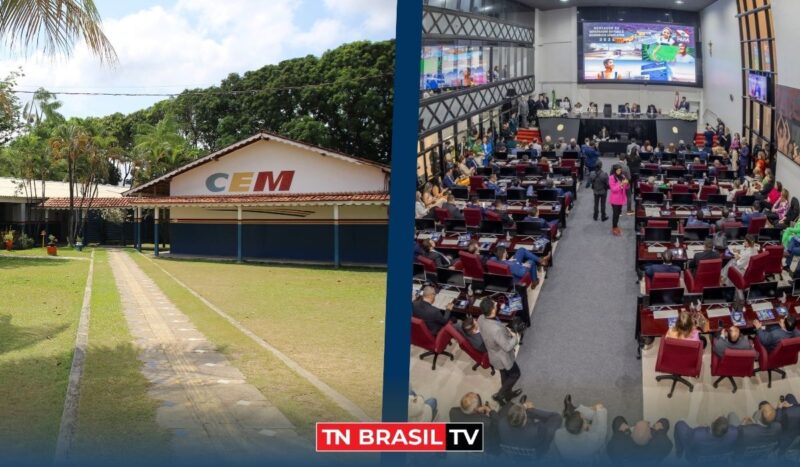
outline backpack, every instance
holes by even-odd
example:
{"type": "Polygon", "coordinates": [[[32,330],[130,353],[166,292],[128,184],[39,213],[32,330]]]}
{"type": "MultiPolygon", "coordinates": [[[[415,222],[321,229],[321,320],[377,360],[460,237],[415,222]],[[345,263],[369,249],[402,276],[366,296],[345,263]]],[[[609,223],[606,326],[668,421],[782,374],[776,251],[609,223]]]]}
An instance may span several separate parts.
{"type": "Polygon", "coordinates": [[[723,250],[727,248],[727,238],[723,230],[714,234],[713,240],[713,244],[714,248],[719,250],[723,250]]]}

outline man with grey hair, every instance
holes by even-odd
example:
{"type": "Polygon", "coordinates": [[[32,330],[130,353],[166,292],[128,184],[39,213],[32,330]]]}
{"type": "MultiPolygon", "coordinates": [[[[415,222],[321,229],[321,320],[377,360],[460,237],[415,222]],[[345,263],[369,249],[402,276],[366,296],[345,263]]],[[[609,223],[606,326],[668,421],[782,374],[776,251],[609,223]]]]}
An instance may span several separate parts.
{"type": "Polygon", "coordinates": [[[643,465],[650,465],[658,463],[668,456],[672,450],[673,444],[667,434],[669,430],[669,422],[666,418],[662,418],[652,425],[646,421],[639,421],[632,428],[627,422],[624,417],[618,416],[612,421],[612,436],[607,446],[607,453],[610,459],[615,462],[633,462],[643,465]]]}
{"type": "Polygon", "coordinates": [[[445,310],[440,309],[433,305],[437,294],[436,289],[431,285],[423,287],[421,297],[414,301],[412,305],[412,316],[423,320],[430,331],[434,336],[446,325],[450,318],[450,313],[453,307],[453,303],[448,304],[445,310]]]}

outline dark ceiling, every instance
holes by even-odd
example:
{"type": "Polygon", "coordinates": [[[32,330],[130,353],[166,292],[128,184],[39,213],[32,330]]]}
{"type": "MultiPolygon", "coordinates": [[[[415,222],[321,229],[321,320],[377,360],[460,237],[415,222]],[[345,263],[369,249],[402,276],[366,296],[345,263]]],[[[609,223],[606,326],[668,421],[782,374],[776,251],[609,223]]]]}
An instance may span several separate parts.
{"type": "Polygon", "coordinates": [[[700,11],[717,0],[683,0],[682,5],[673,0],[570,0],[566,2],[559,0],[516,0],[522,3],[543,10],[548,10],[575,6],[580,7],[627,7],[650,8],[669,9],[691,11],[700,11]]]}

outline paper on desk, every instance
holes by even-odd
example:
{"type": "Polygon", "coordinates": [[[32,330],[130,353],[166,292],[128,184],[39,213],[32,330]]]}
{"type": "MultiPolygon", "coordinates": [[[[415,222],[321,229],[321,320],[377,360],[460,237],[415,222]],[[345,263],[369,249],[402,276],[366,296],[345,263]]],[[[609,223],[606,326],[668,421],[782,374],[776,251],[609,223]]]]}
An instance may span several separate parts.
{"type": "Polygon", "coordinates": [[[676,318],[678,317],[678,313],[676,310],[668,309],[663,309],[652,312],[655,319],[665,319],[676,318]]]}

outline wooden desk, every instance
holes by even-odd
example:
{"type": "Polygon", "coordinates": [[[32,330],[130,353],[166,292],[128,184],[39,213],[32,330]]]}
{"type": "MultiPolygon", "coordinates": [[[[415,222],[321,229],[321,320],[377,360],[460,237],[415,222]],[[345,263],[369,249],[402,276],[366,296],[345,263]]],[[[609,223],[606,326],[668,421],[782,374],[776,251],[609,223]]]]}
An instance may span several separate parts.
{"type": "MultiPolygon", "coordinates": [[[[481,254],[494,254],[495,248],[501,244],[506,245],[510,255],[514,253],[516,249],[534,245],[537,239],[542,238],[537,236],[522,236],[516,235],[512,236],[510,240],[507,240],[505,235],[482,235],[474,234],[473,238],[476,236],[481,237],[494,238],[494,242],[491,243],[488,248],[484,248],[484,244],[481,244],[481,254]]],[[[466,232],[445,232],[445,235],[438,239],[435,243],[435,248],[440,251],[453,257],[458,258],[458,251],[466,251],[469,243],[446,244],[451,242],[445,242],[445,240],[456,240],[466,232]]],[[[536,248],[529,251],[539,256],[546,256],[552,252],[552,242],[548,241],[542,248],[536,248]]],[[[420,238],[420,233],[417,232],[416,239],[419,243],[426,238],[420,238]]]]}

